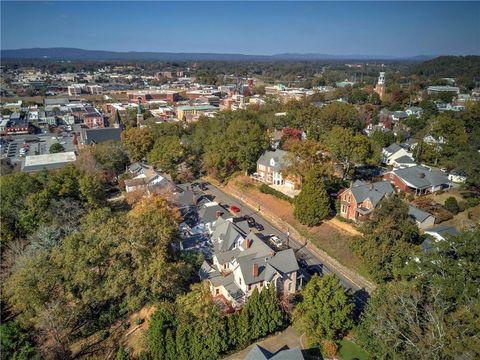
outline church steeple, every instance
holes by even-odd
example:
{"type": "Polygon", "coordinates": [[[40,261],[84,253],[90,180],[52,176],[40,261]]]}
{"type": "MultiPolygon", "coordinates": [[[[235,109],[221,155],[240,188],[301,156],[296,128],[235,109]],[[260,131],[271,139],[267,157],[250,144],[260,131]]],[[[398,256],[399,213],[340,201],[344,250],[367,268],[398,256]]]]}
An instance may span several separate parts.
{"type": "Polygon", "coordinates": [[[137,118],[137,122],[136,126],[139,127],[142,122],[143,122],[144,118],[142,110],[141,101],[142,103],[142,98],[140,97],[138,97],[138,105],[137,118]]]}
{"type": "Polygon", "coordinates": [[[116,110],[115,115],[114,124],[112,125],[116,128],[121,128],[123,130],[125,129],[124,124],[123,124],[121,119],[119,110],[116,110]]]}

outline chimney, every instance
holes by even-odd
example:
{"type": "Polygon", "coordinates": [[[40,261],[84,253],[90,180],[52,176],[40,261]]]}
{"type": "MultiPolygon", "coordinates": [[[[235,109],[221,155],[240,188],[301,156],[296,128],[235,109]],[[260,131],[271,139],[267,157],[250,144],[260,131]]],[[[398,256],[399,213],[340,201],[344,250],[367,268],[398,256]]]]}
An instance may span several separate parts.
{"type": "Polygon", "coordinates": [[[421,172],[419,172],[418,175],[419,178],[425,178],[425,173],[421,172]]]}
{"type": "Polygon", "coordinates": [[[374,186],[373,183],[370,183],[369,189],[372,190],[373,190],[374,186]]]}
{"type": "Polygon", "coordinates": [[[248,249],[249,249],[251,245],[250,241],[252,240],[246,239],[245,242],[245,248],[248,249]]]}
{"type": "Polygon", "coordinates": [[[222,214],[221,211],[216,211],[215,213],[217,220],[221,215],[222,214]]]}
{"type": "Polygon", "coordinates": [[[254,263],[252,269],[252,274],[254,278],[258,276],[258,264],[254,263]]]}

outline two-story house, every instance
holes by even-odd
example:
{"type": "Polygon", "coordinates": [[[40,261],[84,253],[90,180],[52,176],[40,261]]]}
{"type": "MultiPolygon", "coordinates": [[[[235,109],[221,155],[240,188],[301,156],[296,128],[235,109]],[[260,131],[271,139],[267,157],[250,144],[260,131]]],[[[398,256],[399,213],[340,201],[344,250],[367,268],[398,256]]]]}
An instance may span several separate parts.
{"type": "Polygon", "coordinates": [[[388,196],[394,192],[394,188],[390,183],[383,181],[373,183],[369,183],[361,181],[357,181],[352,184],[350,188],[346,189],[339,194],[340,204],[340,215],[344,218],[355,221],[363,221],[368,220],[375,209],[382,199],[388,196]]]}
{"type": "Polygon", "coordinates": [[[248,226],[219,218],[215,224],[215,228],[210,239],[214,245],[212,261],[204,261],[199,272],[200,277],[204,280],[209,282],[211,292],[214,297],[222,298],[228,302],[235,308],[240,308],[256,288],[259,292],[265,287],[274,286],[278,293],[287,296],[299,290],[301,286],[301,277],[297,275],[299,268],[293,249],[275,252],[254,233],[245,234],[248,226]]]}
{"type": "Polygon", "coordinates": [[[382,149],[382,162],[387,165],[393,166],[395,161],[398,159],[403,160],[403,162],[407,161],[410,162],[414,162],[413,155],[402,147],[395,143],[387,147],[382,149]]]}
{"type": "Polygon", "coordinates": [[[288,151],[277,149],[273,151],[267,151],[261,155],[257,162],[257,167],[256,172],[253,177],[257,180],[272,185],[284,185],[292,189],[299,189],[300,185],[299,179],[292,176],[285,177],[283,173],[289,165],[289,162],[287,157],[288,151]]]}

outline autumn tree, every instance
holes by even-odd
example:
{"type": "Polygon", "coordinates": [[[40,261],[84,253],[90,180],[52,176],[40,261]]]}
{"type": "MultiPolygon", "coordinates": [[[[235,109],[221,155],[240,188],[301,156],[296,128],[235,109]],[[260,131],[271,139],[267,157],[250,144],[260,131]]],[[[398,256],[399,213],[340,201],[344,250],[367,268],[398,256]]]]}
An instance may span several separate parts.
{"type": "Polygon", "coordinates": [[[327,177],[332,175],[333,171],[331,160],[328,155],[324,146],[315,140],[308,139],[304,141],[297,141],[293,140],[287,141],[284,145],[284,149],[288,151],[285,159],[288,165],[285,171],[285,176],[290,174],[296,176],[300,179],[303,180],[309,171],[313,168],[321,169],[321,172],[327,177]]]}
{"type": "Polygon", "coordinates": [[[177,168],[184,156],[184,150],[180,142],[180,138],[174,135],[170,136],[166,135],[157,139],[153,147],[152,151],[148,154],[147,158],[149,163],[154,166],[159,168],[173,176],[177,173],[177,168]]]}
{"type": "Polygon", "coordinates": [[[151,150],[153,146],[154,142],[152,137],[148,128],[130,128],[130,129],[123,131],[121,135],[122,142],[124,146],[127,151],[129,156],[132,161],[138,161],[144,159],[151,150]]]}

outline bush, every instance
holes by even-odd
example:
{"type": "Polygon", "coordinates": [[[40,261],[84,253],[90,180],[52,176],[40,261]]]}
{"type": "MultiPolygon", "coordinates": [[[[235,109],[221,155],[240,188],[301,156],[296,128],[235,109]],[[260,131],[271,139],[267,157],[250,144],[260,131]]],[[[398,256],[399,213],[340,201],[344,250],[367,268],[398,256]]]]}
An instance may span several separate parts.
{"type": "Polygon", "coordinates": [[[444,208],[438,208],[434,214],[437,220],[437,223],[441,223],[441,222],[449,220],[453,218],[453,214],[444,208]]]}
{"type": "Polygon", "coordinates": [[[323,356],[331,358],[335,357],[338,351],[338,347],[335,343],[335,342],[327,340],[323,340],[325,341],[322,341],[322,355],[325,355],[323,356]]]}
{"type": "Polygon", "coordinates": [[[467,199],[467,203],[468,207],[474,207],[480,204],[480,199],[478,198],[474,198],[472,197],[467,199]]]}
{"type": "Polygon", "coordinates": [[[294,203],[294,199],[272,188],[265,184],[261,184],[259,188],[260,192],[267,194],[272,195],[278,198],[289,202],[293,204],[294,203]]]}
{"type": "Polygon", "coordinates": [[[108,330],[101,330],[100,333],[100,337],[103,341],[104,340],[108,338],[110,334],[108,330]]]}
{"type": "Polygon", "coordinates": [[[138,325],[139,325],[143,324],[144,320],[145,319],[139,318],[135,320],[135,324],[138,325]]]}
{"type": "Polygon", "coordinates": [[[445,206],[444,204],[445,209],[452,213],[452,214],[457,215],[460,210],[458,203],[455,197],[448,197],[445,202],[445,206]]]}
{"type": "Polygon", "coordinates": [[[460,201],[458,204],[459,208],[459,212],[463,212],[464,211],[469,207],[467,202],[465,201],[460,201]]]}

